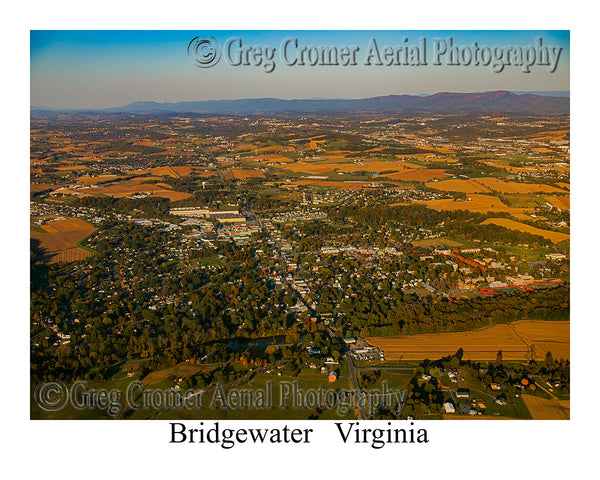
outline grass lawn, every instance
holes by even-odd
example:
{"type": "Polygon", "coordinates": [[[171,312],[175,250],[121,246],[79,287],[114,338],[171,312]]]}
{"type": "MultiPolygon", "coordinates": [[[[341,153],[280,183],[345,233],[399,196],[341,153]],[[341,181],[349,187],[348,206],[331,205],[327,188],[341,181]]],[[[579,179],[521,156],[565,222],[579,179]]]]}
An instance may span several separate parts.
{"type": "Polygon", "coordinates": [[[465,245],[465,243],[452,240],[446,237],[438,237],[440,238],[426,239],[411,242],[414,245],[420,247],[444,246],[449,247],[460,247],[465,245]]]}
{"type": "Polygon", "coordinates": [[[537,248],[527,248],[507,246],[506,248],[506,252],[519,258],[529,260],[531,261],[536,260],[545,260],[544,255],[551,253],[551,249],[543,247],[537,248]]]}
{"type": "MultiPolygon", "coordinates": [[[[336,382],[328,382],[328,375],[321,374],[316,370],[308,370],[302,371],[295,377],[283,375],[279,376],[276,369],[270,374],[262,373],[255,376],[250,382],[230,388],[224,390],[227,395],[232,395],[233,389],[250,403],[262,408],[235,408],[232,402],[227,409],[220,400],[220,395],[212,391],[205,394],[202,404],[203,408],[174,410],[158,415],[158,419],[211,419],[281,420],[306,419],[313,413],[315,404],[309,398],[316,398],[312,392],[317,393],[331,391],[351,391],[351,383],[349,377],[344,377],[343,372],[336,382]],[[266,405],[255,402],[260,398],[266,398],[270,396],[272,400],[266,405]]],[[[319,419],[354,419],[353,413],[343,416],[342,412],[335,406],[331,409],[326,409],[319,415],[319,419]]],[[[132,417],[142,415],[147,412],[138,411],[132,417]]]]}

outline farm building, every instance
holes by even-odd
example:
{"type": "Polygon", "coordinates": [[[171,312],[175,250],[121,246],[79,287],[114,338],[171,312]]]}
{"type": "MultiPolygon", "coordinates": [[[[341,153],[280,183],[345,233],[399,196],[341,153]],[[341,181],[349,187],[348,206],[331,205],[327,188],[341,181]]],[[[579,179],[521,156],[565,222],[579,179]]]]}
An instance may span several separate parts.
{"type": "Polygon", "coordinates": [[[334,371],[330,373],[329,378],[329,382],[334,382],[336,381],[338,376],[336,372],[334,371]]]}
{"type": "Polygon", "coordinates": [[[469,398],[470,396],[470,394],[469,389],[468,389],[462,388],[464,389],[458,389],[457,392],[456,396],[459,398],[469,398]]]}

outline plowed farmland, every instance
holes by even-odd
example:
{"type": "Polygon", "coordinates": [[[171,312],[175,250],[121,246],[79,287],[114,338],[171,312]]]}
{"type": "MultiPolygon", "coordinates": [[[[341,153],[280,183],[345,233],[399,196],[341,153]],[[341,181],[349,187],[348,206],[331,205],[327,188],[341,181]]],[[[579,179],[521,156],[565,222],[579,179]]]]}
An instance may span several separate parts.
{"type": "Polygon", "coordinates": [[[78,247],[77,243],[87,236],[94,232],[96,228],[84,221],[77,218],[68,218],[68,219],[52,221],[40,227],[45,232],[35,231],[31,231],[31,238],[35,240],[39,241],[39,249],[49,263],[55,263],[61,261],[69,262],[82,259],[92,255],[89,251],[78,247]]]}
{"type": "Polygon", "coordinates": [[[522,399],[534,420],[568,420],[570,417],[570,401],[564,400],[547,399],[531,395],[523,395],[522,399]]]}
{"type": "Polygon", "coordinates": [[[517,182],[509,182],[490,177],[478,178],[466,180],[456,179],[443,180],[432,184],[431,187],[443,191],[450,191],[466,193],[488,193],[492,192],[513,194],[514,193],[529,193],[542,192],[547,193],[562,192],[562,190],[548,185],[531,183],[517,182]]]}
{"type": "Polygon", "coordinates": [[[535,235],[539,235],[550,240],[555,243],[561,242],[565,240],[569,240],[570,236],[565,233],[544,230],[525,224],[512,220],[504,218],[490,218],[481,223],[484,224],[495,224],[509,229],[527,232],[535,235]]]}
{"type": "Polygon", "coordinates": [[[451,199],[446,199],[422,201],[414,202],[423,204],[429,208],[440,211],[447,210],[465,210],[482,213],[493,212],[505,212],[511,214],[533,212],[535,208],[508,207],[498,197],[491,195],[471,194],[468,201],[458,201],[451,199]]]}
{"type": "Polygon", "coordinates": [[[543,357],[550,350],[555,358],[568,358],[569,331],[569,322],[550,322],[523,320],[508,325],[501,324],[466,332],[455,332],[411,335],[390,337],[370,337],[365,340],[384,351],[387,360],[422,360],[427,358],[432,360],[455,354],[462,347],[464,354],[463,359],[478,360],[495,360],[497,353],[501,349],[504,360],[526,360],[531,348],[535,348],[537,356],[543,357]]]}

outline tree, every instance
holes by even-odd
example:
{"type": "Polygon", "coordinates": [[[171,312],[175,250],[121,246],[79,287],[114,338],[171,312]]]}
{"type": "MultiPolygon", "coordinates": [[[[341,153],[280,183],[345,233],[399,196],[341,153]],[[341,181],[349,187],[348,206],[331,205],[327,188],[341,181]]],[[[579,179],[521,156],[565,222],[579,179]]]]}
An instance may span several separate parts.
{"type": "Polygon", "coordinates": [[[549,370],[552,367],[554,362],[552,354],[550,351],[548,351],[545,358],[546,366],[549,370]]]}
{"type": "Polygon", "coordinates": [[[456,368],[459,366],[460,362],[459,358],[455,356],[453,356],[450,361],[450,367],[452,368],[456,368]]]}

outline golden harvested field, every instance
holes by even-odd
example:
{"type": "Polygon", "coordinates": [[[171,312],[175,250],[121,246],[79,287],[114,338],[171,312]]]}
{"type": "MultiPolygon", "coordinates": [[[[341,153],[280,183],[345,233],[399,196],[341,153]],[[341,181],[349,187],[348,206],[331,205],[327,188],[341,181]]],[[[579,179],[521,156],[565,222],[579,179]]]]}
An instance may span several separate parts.
{"type": "Polygon", "coordinates": [[[37,192],[50,189],[56,189],[60,187],[57,185],[49,184],[45,184],[41,183],[43,184],[30,184],[30,192],[37,192]]]}
{"type": "Polygon", "coordinates": [[[440,179],[448,176],[445,170],[441,169],[416,169],[407,171],[389,174],[385,174],[382,176],[397,180],[412,181],[427,182],[433,179],[440,179]]]}
{"type": "Polygon", "coordinates": [[[552,131],[540,132],[528,138],[534,141],[555,141],[566,140],[571,130],[558,130],[552,131]]]}
{"type": "Polygon", "coordinates": [[[48,258],[50,263],[54,263],[58,261],[72,261],[81,259],[91,255],[88,251],[77,247],[77,243],[97,229],[94,226],[78,218],[70,218],[66,219],[53,221],[41,226],[44,232],[32,231],[30,233],[31,238],[39,241],[39,247],[48,258]]]}
{"type": "Polygon", "coordinates": [[[291,163],[295,160],[278,154],[266,154],[261,156],[253,157],[247,157],[251,160],[262,162],[263,161],[271,163],[291,163]]]}
{"type": "Polygon", "coordinates": [[[88,168],[87,166],[83,165],[68,165],[66,166],[60,166],[52,167],[60,171],[72,171],[87,170],[88,168]]]}
{"type": "Polygon", "coordinates": [[[570,185],[569,183],[559,182],[556,184],[558,185],[562,188],[567,189],[565,190],[570,190],[570,185]]]}
{"type": "Polygon", "coordinates": [[[197,177],[207,178],[213,176],[217,176],[217,175],[216,171],[212,170],[213,171],[204,170],[203,171],[199,171],[195,172],[195,175],[199,176],[197,177]]]}
{"type": "Polygon", "coordinates": [[[72,152],[75,150],[75,146],[67,145],[69,146],[57,147],[50,149],[54,152],[72,152]]]}
{"type": "Polygon", "coordinates": [[[562,192],[562,190],[556,188],[548,185],[527,183],[511,182],[507,182],[491,177],[486,177],[482,178],[476,178],[467,180],[457,179],[451,179],[433,183],[432,182],[431,187],[439,190],[460,192],[468,194],[473,193],[489,193],[493,192],[502,193],[529,193],[542,192],[547,193],[562,192]]]}
{"type": "Polygon", "coordinates": [[[104,158],[93,156],[85,156],[87,157],[83,157],[79,160],[83,160],[87,162],[101,162],[105,160],[104,158]]]}
{"type": "MultiPolygon", "coordinates": [[[[538,172],[541,168],[534,166],[522,166],[522,167],[510,165],[505,163],[494,161],[485,161],[486,164],[500,168],[504,169],[512,173],[533,173],[538,172]]],[[[566,173],[570,171],[570,166],[549,165],[548,168],[555,171],[559,172],[566,173]]],[[[545,161],[552,162],[556,160],[549,158],[545,161]]]]}
{"type": "Polygon", "coordinates": [[[557,192],[561,192],[561,190],[548,185],[529,183],[507,182],[491,177],[482,178],[474,179],[473,181],[490,189],[496,192],[503,193],[528,193],[543,192],[548,193],[557,192]]]}
{"type": "Polygon", "coordinates": [[[563,210],[569,210],[570,208],[570,197],[556,196],[545,196],[544,198],[550,203],[555,206],[563,210]]]}
{"type": "Polygon", "coordinates": [[[521,397],[528,410],[534,420],[570,420],[570,400],[565,400],[547,399],[527,394],[525,394],[521,397]]]}
{"type": "Polygon", "coordinates": [[[164,189],[156,185],[150,184],[137,184],[134,182],[121,182],[108,186],[95,188],[89,191],[95,194],[103,194],[117,198],[121,198],[135,194],[149,194],[170,199],[171,201],[175,201],[189,198],[191,194],[164,189]]]}
{"type": "Polygon", "coordinates": [[[81,184],[90,184],[88,185],[103,183],[108,181],[112,181],[121,178],[116,175],[102,175],[98,176],[82,176],[77,178],[74,182],[81,184]]]}
{"type": "Polygon", "coordinates": [[[70,262],[82,260],[92,255],[92,253],[86,250],[82,249],[78,247],[74,247],[74,248],[63,250],[55,254],[51,254],[47,263],[51,264],[63,262],[70,263],[70,262]]]}
{"type": "Polygon", "coordinates": [[[233,176],[236,180],[245,180],[249,178],[264,178],[265,174],[261,171],[257,170],[245,169],[232,169],[231,172],[233,176]]]}
{"type": "Polygon", "coordinates": [[[550,240],[556,244],[565,240],[569,240],[570,236],[569,234],[545,230],[544,230],[506,218],[490,218],[485,220],[482,224],[493,224],[514,230],[522,231],[541,236],[550,240]]]}
{"type": "Polygon", "coordinates": [[[299,162],[281,167],[297,172],[308,172],[316,174],[321,173],[337,171],[339,172],[372,171],[377,173],[390,170],[398,172],[409,170],[419,169],[423,167],[401,162],[392,162],[377,160],[363,160],[360,164],[352,162],[339,163],[319,162],[299,162]]]}
{"type": "Polygon", "coordinates": [[[412,335],[393,337],[370,337],[365,339],[368,343],[376,346],[385,352],[386,360],[422,360],[426,358],[432,360],[455,354],[461,347],[464,352],[464,359],[479,360],[495,360],[499,350],[503,351],[503,360],[515,360],[526,359],[529,351],[526,343],[507,325],[502,324],[466,332],[456,332],[412,335]]]}
{"type": "MultiPolygon", "coordinates": [[[[142,184],[146,182],[163,180],[164,179],[160,176],[138,176],[140,177],[135,177],[129,180],[128,179],[128,183],[137,184],[142,184]]],[[[170,186],[167,188],[171,188],[170,186]]]]}
{"type": "Polygon", "coordinates": [[[333,154],[329,152],[325,153],[324,152],[320,152],[319,157],[325,159],[325,161],[339,161],[346,162],[352,157],[347,156],[352,154],[350,153],[352,152],[337,154],[333,154]]]}
{"type": "Polygon", "coordinates": [[[525,338],[527,342],[535,351],[537,360],[543,360],[548,351],[552,352],[553,358],[558,359],[570,359],[570,322],[566,321],[558,321],[554,322],[530,320],[531,321],[522,321],[511,324],[514,330],[520,337],[525,338]]]}
{"type": "MultiPolygon", "coordinates": [[[[429,153],[427,154],[409,155],[408,157],[412,158],[419,161],[425,162],[448,163],[454,163],[458,162],[458,158],[446,157],[439,157],[433,156],[429,153]]],[[[439,153],[451,153],[451,151],[446,149],[437,149],[439,153]]]]}
{"type": "Polygon", "coordinates": [[[414,202],[421,204],[438,211],[448,210],[452,211],[457,210],[465,210],[482,213],[493,212],[504,212],[512,214],[521,213],[534,212],[535,208],[507,207],[498,197],[490,195],[472,194],[470,196],[471,200],[467,201],[455,201],[452,199],[446,199],[422,201],[414,202]]]}
{"type": "Polygon", "coordinates": [[[456,332],[423,334],[389,337],[370,337],[365,340],[370,344],[376,346],[385,352],[386,360],[422,360],[427,358],[433,360],[455,354],[461,347],[464,353],[463,358],[473,360],[495,360],[498,351],[502,350],[503,360],[526,360],[529,352],[529,345],[533,345],[537,355],[536,341],[542,339],[541,348],[550,347],[541,356],[542,360],[548,350],[552,351],[554,358],[566,358],[554,354],[554,348],[559,353],[564,351],[564,346],[569,344],[569,338],[568,334],[569,322],[550,322],[522,320],[509,325],[501,324],[465,332],[456,332]],[[541,336],[539,330],[545,327],[544,332],[541,336]]]}
{"type": "Polygon", "coordinates": [[[533,166],[529,166],[519,167],[501,163],[490,161],[489,162],[485,162],[486,164],[500,168],[502,168],[512,173],[533,173],[537,171],[537,168],[533,166]]]}
{"type": "Polygon", "coordinates": [[[166,166],[162,167],[158,167],[151,169],[151,174],[159,176],[170,176],[174,178],[180,178],[181,176],[185,176],[189,175],[192,171],[192,167],[188,166],[166,166]]]}
{"type": "Polygon", "coordinates": [[[373,182],[363,182],[359,181],[355,182],[333,181],[323,180],[318,180],[303,179],[292,182],[287,183],[289,184],[301,186],[319,186],[336,187],[348,190],[356,190],[364,188],[370,188],[373,182]]]}
{"type": "MultiPolygon", "coordinates": [[[[72,189],[61,187],[54,191],[62,195],[75,195],[79,197],[83,197],[92,196],[88,193],[85,193],[91,191],[89,190],[76,189],[72,189]]],[[[55,192],[50,192],[53,193],[55,192]]]]}
{"type": "Polygon", "coordinates": [[[459,192],[468,194],[473,193],[492,193],[491,189],[472,180],[452,179],[445,180],[431,183],[431,187],[438,190],[447,191],[459,192]]]}
{"type": "Polygon", "coordinates": [[[66,232],[84,230],[95,230],[95,227],[84,221],[78,218],[67,218],[65,219],[52,221],[40,227],[49,233],[66,232]]]}
{"type": "MultiPolygon", "coordinates": [[[[455,148],[451,147],[442,147],[430,146],[429,148],[435,151],[439,154],[451,154],[455,152],[455,148]]],[[[457,161],[454,159],[450,159],[450,161],[457,161]]]]}

